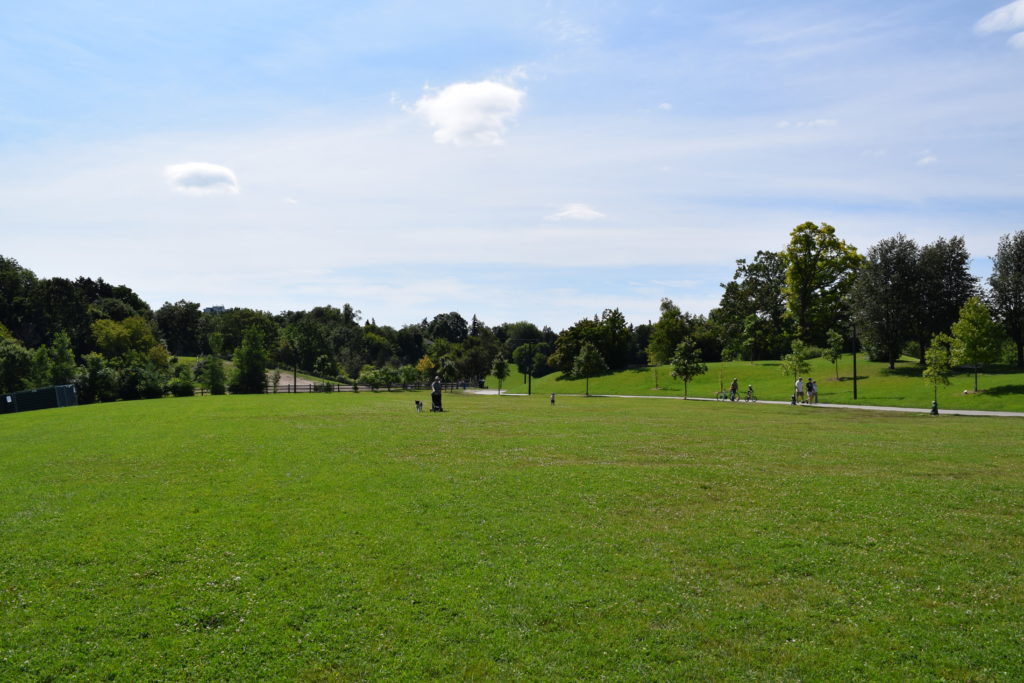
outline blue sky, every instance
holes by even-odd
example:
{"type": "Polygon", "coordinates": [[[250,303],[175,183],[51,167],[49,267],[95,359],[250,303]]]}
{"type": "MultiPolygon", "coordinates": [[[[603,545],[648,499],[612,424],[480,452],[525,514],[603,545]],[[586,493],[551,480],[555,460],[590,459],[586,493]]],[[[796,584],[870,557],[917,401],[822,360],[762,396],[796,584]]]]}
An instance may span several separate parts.
{"type": "Polygon", "coordinates": [[[525,2],[5,3],[0,9],[0,251],[43,276],[88,275],[130,285],[154,306],[184,298],[206,305],[249,306],[276,311],[347,302],[381,323],[399,325],[453,309],[492,324],[524,318],[559,329],[608,307],[620,307],[632,323],[656,318],[662,296],[700,314],[713,307],[738,258],[785,246],[790,229],[803,221],[828,222],[861,250],[899,231],[922,242],[963,234],[982,275],[1000,235],[1024,228],[1024,3],[945,1],[891,3],[525,2]]]}

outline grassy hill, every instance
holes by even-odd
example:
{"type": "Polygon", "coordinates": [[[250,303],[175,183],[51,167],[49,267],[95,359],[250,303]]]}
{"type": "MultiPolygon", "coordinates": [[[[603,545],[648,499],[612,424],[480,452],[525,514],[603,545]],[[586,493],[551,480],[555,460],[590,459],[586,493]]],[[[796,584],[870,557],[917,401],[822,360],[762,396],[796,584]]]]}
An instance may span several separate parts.
{"type": "MultiPolygon", "coordinates": [[[[818,380],[820,401],[824,403],[853,403],[885,406],[930,407],[933,395],[932,386],[921,378],[921,367],[913,359],[905,358],[898,363],[895,370],[889,371],[886,363],[871,363],[862,355],[857,359],[858,399],[853,400],[852,357],[848,355],[839,363],[838,372],[833,365],[821,359],[812,359],[810,376],[818,380]]],[[[1009,410],[1024,411],[1024,372],[1006,366],[994,366],[983,370],[979,377],[979,393],[973,394],[974,374],[963,370],[952,377],[950,386],[939,388],[938,400],[940,407],[985,410],[1009,410]]],[[[708,373],[689,383],[688,396],[711,397],[722,387],[727,389],[733,377],[738,378],[742,390],[752,383],[759,398],[769,400],[789,400],[793,390],[793,378],[782,374],[780,361],[759,361],[754,363],[744,362],[708,363],[708,373]]],[[[629,370],[590,379],[590,394],[637,395],[683,395],[682,382],[672,378],[668,365],[657,368],[657,379],[654,369],[629,370]]],[[[533,393],[580,394],[584,393],[584,380],[563,380],[559,372],[532,380],[533,393]]],[[[525,393],[526,385],[521,374],[513,374],[504,381],[503,390],[512,393],[525,393]]],[[[497,378],[489,377],[486,384],[491,388],[498,388],[497,378]]]]}
{"type": "Polygon", "coordinates": [[[1024,587],[1020,568],[1024,422],[684,402],[564,397],[553,408],[542,398],[446,395],[447,414],[414,413],[411,394],[338,394],[200,397],[86,406],[0,416],[0,607],[0,680],[341,680],[370,678],[583,679],[1021,679],[1020,626],[1024,587]]]}

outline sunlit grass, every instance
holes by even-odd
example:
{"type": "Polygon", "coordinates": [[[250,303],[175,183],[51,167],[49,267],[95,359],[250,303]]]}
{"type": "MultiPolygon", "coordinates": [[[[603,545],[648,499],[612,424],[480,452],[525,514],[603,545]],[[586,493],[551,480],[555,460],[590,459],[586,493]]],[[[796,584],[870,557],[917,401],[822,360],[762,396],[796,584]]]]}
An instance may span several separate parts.
{"type": "MultiPolygon", "coordinates": [[[[837,368],[821,359],[812,359],[809,375],[818,381],[820,402],[929,408],[933,399],[933,387],[921,378],[922,368],[913,359],[903,358],[891,372],[886,363],[873,363],[860,356],[857,365],[857,400],[853,398],[853,372],[851,355],[846,355],[837,368]]],[[[1024,372],[1004,366],[994,366],[983,370],[979,378],[980,393],[974,394],[974,376],[972,372],[960,371],[951,377],[951,384],[938,390],[939,407],[981,410],[1024,411],[1024,372]]],[[[734,376],[743,390],[751,383],[758,397],[765,400],[789,400],[793,392],[793,378],[782,374],[780,361],[759,361],[754,363],[744,362],[708,363],[708,373],[690,382],[687,393],[693,397],[711,397],[722,388],[727,389],[734,376]]],[[[590,394],[637,395],[683,395],[683,383],[671,377],[671,367],[661,366],[620,372],[590,379],[590,394]]],[[[558,393],[584,394],[584,380],[563,380],[558,372],[532,380],[532,392],[540,394],[558,393]]],[[[503,382],[503,390],[513,393],[525,393],[527,385],[521,374],[512,374],[503,382]]],[[[498,386],[497,379],[490,377],[487,385],[495,390],[498,386]]]]}
{"type": "Polygon", "coordinates": [[[0,680],[78,679],[318,680],[374,678],[595,679],[1019,679],[1024,673],[1021,639],[1024,468],[1019,457],[1024,425],[1016,421],[806,410],[798,408],[612,399],[485,397],[445,395],[447,414],[415,413],[412,400],[424,394],[348,394],[204,397],[99,405],[2,416],[0,459],[0,680]]]}

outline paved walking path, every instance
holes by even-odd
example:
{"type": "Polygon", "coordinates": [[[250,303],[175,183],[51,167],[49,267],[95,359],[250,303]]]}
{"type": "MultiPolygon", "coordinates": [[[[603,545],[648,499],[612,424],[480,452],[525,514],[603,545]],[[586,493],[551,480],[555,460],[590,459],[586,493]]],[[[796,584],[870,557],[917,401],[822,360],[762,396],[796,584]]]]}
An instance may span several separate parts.
{"type": "MultiPolygon", "coordinates": [[[[823,408],[846,409],[929,414],[931,408],[918,408],[848,404],[816,403],[818,404],[798,404],[795,408],[823,408]]],[[[940,406],[939,411],[941,415],[977,416],[986,417],[1007,417],[1024,418],[1024,412],[971,410],[959,409],[945,409],[940,406]]],[[[710,398],[690,397],[685,399],[680,396],[620,395],[592,394],[593,397],[643,399],[706,401],[714,402],[718,399],[710,398]]],[[[758,400],[758,403],[774,405],[790,405],[789,401],[758,400]]],[[[496,390],[487,389],[468,392],[482,395],[498,395],[496,390]]],[[[527,394],[515,394],[502,392],[502,395],[513,396],[524,396],[527,394]]],[[[558,394],[558,396],[584,396],[580,394],[558,394]]],[[[738,403],[744,403],[741,399],[738,403]]]]}

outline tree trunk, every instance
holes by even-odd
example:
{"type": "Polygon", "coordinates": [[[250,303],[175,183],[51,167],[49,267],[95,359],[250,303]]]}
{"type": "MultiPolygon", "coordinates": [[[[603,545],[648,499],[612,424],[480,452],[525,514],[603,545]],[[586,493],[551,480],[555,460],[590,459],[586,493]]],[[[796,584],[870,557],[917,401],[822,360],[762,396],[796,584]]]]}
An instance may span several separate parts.
{"type": "Polygon", "coordinates": [[[975,365],[974,382],[974,392],[978,394],[978,380],[979,368],[977,364],[975,365]]]}

